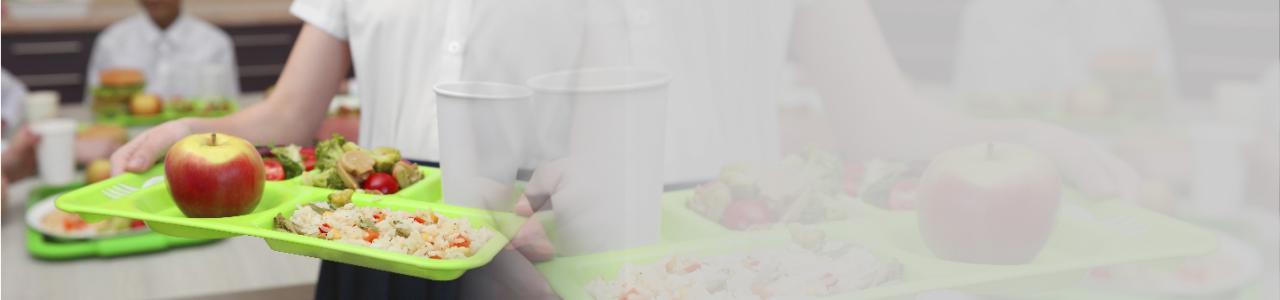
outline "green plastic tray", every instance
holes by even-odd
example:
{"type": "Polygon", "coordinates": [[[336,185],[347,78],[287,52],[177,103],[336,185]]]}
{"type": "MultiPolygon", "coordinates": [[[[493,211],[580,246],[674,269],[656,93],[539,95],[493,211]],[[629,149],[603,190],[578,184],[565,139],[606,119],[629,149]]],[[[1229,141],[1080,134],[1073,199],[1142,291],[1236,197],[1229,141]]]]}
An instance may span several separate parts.
{"type": "MultiPolygon", "coordinates": [[[[1211,232],[1181,221],[1120,201],[1096,202],[1080,200],[1075,194],[1068,193],[1057,224],[1047,244],[1035,260],[1028,264],[1003,266],[962,263],[938,259],[927,249],[918,231],[915,211],[889,211],[858,201],[848,221],[831,222],[815,225],[836,236],[841,236],[902,261],[908,271],[904,284],[892,289],[878,288],[858,293],[857,297],[874,298],[895,297],[901,288],[913,293],[937,289],[960,289],[978,293],[995,294],[1023,293],[1063,287],[1076,283],[1090,268],[1123,263],[1199,255],[1213,251],[1219,243],[1211,232]]],[[[722,247],[706,239],[719,240],[758,235],[777,235],[783,229],[743,232],[732,231],[688,209],[686,204],[693,192],[685,190],[663,194],[662,239],[673,244],[579,257],[557,258],[543,267],[553,285],[562,297],[573,299],[582,295],[581,287],[594,277],[612,278],[624,262],[654,260],[685,249],[696,249],[692,253],[723,253],[735,251],[737,247],[722,247]],[[572,268],[556,269],[567,261],[578,265],[572,268]]]]}
{"type": "MultiPolygon", "coordinates": [[[[172,248],[207,244],[218,240],[208,239],[192,239],[168,236],[152,232],[111,238],[87,240],[63,241],[48,240],[42,233],[28,227],[26,231],[26,242],[29,253],[34,257],[51,260],[65,260],[94,257],[113,257],[161,251],[172,248]]],[[[27,202],[28,207],[50,196],[84,186],[80,184],[73,184],[68,186],[50,187],[40,187],[33,189],[27,202]]],[[[155,173],[155,169],[147,174],[155,173]]],[[[139,181],[135,183],[139,185],[143,182],[139,181]]],[[[139,178],[144,177],[133,175],[139,178]]]]}
{"type": "MultiPolygon", "coordinates": [[[[321,189],[279,182],[266,182],[260,204],[250,214],[224,218],[187,218],[179,211],[169,194],[167,184],[162,183],[149,187],[122,199],[110,201],[95,196],[118,180],[114,178],[70,192],[57,199],[58,208],[84,216],[107,215],[144,220],[153,231],[172,236],[191,238],[219,238],[243,235],[262,237],[269,247],[277,251],[356,265],[434,280],[454,280],[468,270],[487,264],[507,242],[507,237],[497,233],[472,256],[464,259],[435,260],[333,241],[303,236],[274,230],[273,218],[278,214],[291,215],[297,205],[324,200],[330,190],[321,189]]],[[[500,213],[392,196],[359,194],[352,197],[356,206],[370,206],[409,211],[430,209],[449,217],[466,218],[474,225],[499,231],[498,224],[512,224],[517,217],[508,213],[500,213]]]]}
{"type": "MultiPolygon", "coordinates": [[[[744,249],[768,249],[792,243],[787,232],[774,230],[748,234],[730,234],[714,238],[677,242],[664,243],[619,251],[572,257],[562,257],[534,266],[544,275],[555,292],[564,299],[591,299],[585,290],[587,284],[598,277],[607,280],[615,279],[623,265],[652,263],[674,255],[689,257],[706,257],[740,252],[744,249]]],[[[870,238],[851,232],[822,228],[828,235],[829,239],[851,242],[864,246],[873,253],[880,256],[897,258],[904,267],[900,281],[849,293],[833,295],[825,298],[830,299],[877,299],[911,295],[918,291],[937,288],[943,285],[938,279],[958,276],[966,270],[932,268],[927,260],[914,257],[899,257],[889,252],[868,245],[870,238]]]]}
{"type": "Polygon", "coordinates": [[[227,115],[238,111],[239,107],[238,101],[230,101],[230,109],[226,111],[211,113],[200,113],[203,109],[209,105],[209,101],[196,100],[191,101],[193,108],[193,112],[186,113],[182,113],[171,110],[168,106],[164,107],[161,113],[149,116],[136,116],[125,113],[117,115],[104,117],[103,122],[117,124],[128,127],[136,127],[157,125],[165,122],[186,117],[218,117],[227,115]]]}

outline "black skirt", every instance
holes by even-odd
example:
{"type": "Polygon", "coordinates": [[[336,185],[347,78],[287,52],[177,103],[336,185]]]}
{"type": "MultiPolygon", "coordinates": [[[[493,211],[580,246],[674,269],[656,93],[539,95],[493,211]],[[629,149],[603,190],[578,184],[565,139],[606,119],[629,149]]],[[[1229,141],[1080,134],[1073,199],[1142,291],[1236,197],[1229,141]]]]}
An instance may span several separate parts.
{"type": "Polygon", "coordinates": [[[314,299],[460,299],[461,282],[466,277],[451,281],[434,281],[352,265],[327,261],[322,261],[319,279],[316,286],[314,299]]]}

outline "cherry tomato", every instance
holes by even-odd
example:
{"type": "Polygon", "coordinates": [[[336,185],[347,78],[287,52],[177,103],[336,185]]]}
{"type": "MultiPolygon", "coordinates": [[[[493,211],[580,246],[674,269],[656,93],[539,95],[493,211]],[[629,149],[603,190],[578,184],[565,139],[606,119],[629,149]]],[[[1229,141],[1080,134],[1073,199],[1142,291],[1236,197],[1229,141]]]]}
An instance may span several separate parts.
{"type": "Polygon", "coordinates": [[[393,194],[397,192],[399,189],[398,183],[392,175],[380,172],[375,172],[369,176],[369,178],[364,181],[361,187],[366,190],[376,190],[385,195],[393,194]]]}
{"type": "Polygon", "coordinates": [[[720,223],[726,227],[733,230],[745,230],[755,225],[768,224],[775,222],[776,218],[763,199],[740,199],[730,203],[725,209],[720,223]]]}
{"type": "Polygon", "coordinates": [[[844,166],[843,188],[846,194],[851,197],[857,197],[860,191],[861,186],[863,182],[865,170],[865,165],[861,163],[847,162],[844,166]]]}
{"type": "Polygon", "coordinates": [[[917,205],[916,194],[917,186],[919,181],[916,179],[905,179],[895,183],[891,188],[889,196],[888,205],[891,210],[915,210],[917,205]]]}
{"type": "Polygon", "coordinates": [[[63,220],[63,224],[64,230],[69,231],[76,231],[86,228],[87,224],[84,220],[77,217],[73,217],[71,218],[67,218],[63,220]]]}
{"type": "Polygon", "coordinates": [[[278,161],[274,159],[264,159],[263,164],[265,175],[265,179],[269,181],[276,181],[285,179],[285,173],[282,164],[278,161]]]}
{"type": "Polygon", "coordinates": [[[471,242],[467,237],[463,236],[460,236],[456,238],[450,243],[450,247],[470,247],[471,243],[471,242]]]}
{"type": "Polygon", "coordinates": [[[314,170],[316,159],[315,149],[312,147],[304,147],[300,149],[300,156],[302,157],[305,170],[308,171],[314,170]]]}

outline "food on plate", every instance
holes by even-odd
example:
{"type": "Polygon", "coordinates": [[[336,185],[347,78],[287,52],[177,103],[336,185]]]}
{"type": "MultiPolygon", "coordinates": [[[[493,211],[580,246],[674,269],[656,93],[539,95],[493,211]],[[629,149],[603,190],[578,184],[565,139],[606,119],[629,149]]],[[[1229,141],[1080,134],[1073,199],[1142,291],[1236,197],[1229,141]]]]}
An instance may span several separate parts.
{"type": "Polygon", "coordinates": [[[165,177],[170,194],[181,211],[188,217],[226,217],[246,214],[256,207],[262,196],[265,178],[263,161],[253,146],[243,139],[226,134],[208,133],[187,136],[170,147],[165,159],[165,177]]]}
{"type": "Polygon", "coordinates": [[[429,210],[408,212],[372,207],[361,207],[349,202],[350,193],[346,193],[347,203],[337,207],[331,202],[318,202],[299,205],[291,216],[277,215],[274,222],[276,229],[301,235],[348,243],[433,259],[460,259],[472,256],[492,237],[494,231],[481,227],[473,227],[468,220],[460,218],[450,218],[429,210]]]}
{"type": "Polygon", "coordinates": [[[625,265],[613,280],[593,279],[585,288],[590,296],[596,299],[792,299],[813,298],[848,293],[893,283],[901,279],[902,265],[895,260],[879,256],[859,246],[837,241],[826,240],[821,231],[801,231],[792,232],[792,241],[776,247],[763,247],[740,253],[703,257],[671,256],[654,263],[625,265]]]}
{"type": "Polygon", "coordinates": [[[194,112],[194,104],[190,101],[187,100],[180,97],[173,97],[167,101],[166,106],[172,111],[181,114],[189,114],[194,112]]]}
{"type": "Polygon", "coordinates": [[[280,161],[273,158],[263,158],[264,174],[264,179],[268,181],[278,181],[287,179],[285,173],[284,168],[280,161]]]}
{"type": "Polygon", "coordinates": [[[1054,226],[1061,193],[1061,182],[1053,162],[1043,154],[1027,146],[1005,143],[981,143],[949,150],[937,155],[925,171],[918,188],[918,225],[925,243],[939,258],[963,262],[993,264],[1020,264],[1032,261],[1047,241],[1054,226]]]}
{"type": "Polygon", "coordinates": [[[315,151],[314,147],[302,147],[299,151],[299,155],[302,159],[303,166],[305,171],[310,171],[314,169],[316,161],[315,151]]]}
{"type": "Polygon", "coordinates": [[[92,110],[96,115],[103,116],[119,115],[125,113],[131,98],[136,94],[142,92],[145,87],[145,77],[140,70],[128,68],[114,68],[104,70],[98,74],[99,78],[99,85],[92,90],[93,100],[92,110]]]}
{"type": "Polygon", "coordinates": [[[92,223],[88,223],[82,219],[79,215],[54,209],[40,218],[40,222],[42,229],[47,231],[51,231],[63,236],[85,236],[102,237],[137,231],[146,230],[146,224],[140,220],[135,220],[117,217],[109,217],[99,222],[92,223]]]}
{"type": "Polygon", "coordinates": [[[380,172],[376,172],[371,174],[364,182],[361,189],[373,191],[377,191],[382,194],[392,194],[397,192],[399,188],[396,179],[390,174],[380,172]]]}
{"type": "Polygon", "coordinates": [[[99,140],[110,143],[119,144],[123,144],[127,142],[128,138],[128,132],[126,128],[117,125],[109,124],[94,124],[77,131],[77,143],[93,140],[99,140]]]}
{"type": "Polygon", "coordinates": [[[844,180],[842,162],[832,154],[815,150],[811,150],[801,154],[788,156],[778,163],[770,165],[748,164],[732,164],[722,168],[719,179],[699,186],[695,189],[693,197],[687,203],[688,208],[711,220],[736,230],[765,228],[779,222],[792,223],[811,223],[847,219],[852,202],[840,197],[844,180]]]}
{"type": "Polygon", "coordinates": [[[85,176],[85,184],[92,184],[106,179],[110,177],[111,165],[109,161],[104,159],[99,159],[91,162],[86,168],[84,172],[85,176]]]}
{"type": "Polygon", "coordinates": [[[351,202],[351,199],[355,192],[356,191],[352,189],[343,190],[331,193],[328,195],[327,200],[331,207],[341,207],[351,202]]]}
{"type": "Polygon", "coordinates": [[[32,204],[28,209],[25,216],[27,225],[32,229],[50,237],[61,239],[84,239],[103,238],[118,235],[146,231],[146,225],[142,221],[116,217],[108,217],[100,221],[92,223],[87,222],[78,215],[62,211],[55,207],[54,200],[63,194],[55,194],[41,201],[32,204]]]}
{"type": "Polygon", "coordinates": [[[303,174],[302,181],[305,185],[334,189],[361,189],[365,192],[388,194],[395,193],[425,177],[416,165],[402,160],[398,150],[387,147],[379,147],[369,150],[347,141],[341,135],[335,134],[330,139],[322,141],[308,154],[303,155],[311,160],[309,171],[303,174]]]}
{"type": "Polygon", "coordinates": [[[128,106],[130,114],[137,116],[149,116],[159,114],[162,110],[163,105],[159,97],[149,94],[137,94],[130,99],[128,106]]]}
{"type": "Polygon", "coordinates": [[[424,175],[415,164],[404,161],[398,161],[392,168],[392,174],[399,186],[402,187],[408,186],[423,179],[424,175]]]}
{"type": "Polygon", "coordinates": [[[757,199],[746,199],[731,202],[724,209],[720,223],[727,228],[735,230],[744,230],[756,226],[771,224],[776,222],[776,217],[770,209],[765,201],[757,199]]]}
{"type": "Polygon", "coordinates": [[[1263,258],[1256,248],[1241,240],[1226,234],[1218,233],[1220,244],[1217,250],[1209,254],[1182,258],[1132,263],[1096,268],[1091,271],[1086,281],[1088,285],[1139,294],[1198,299],[1212,298],[1228,294],[1256,281],[1262,272],[1263,258]]]}
{"type": "Polygon", "coordinates": [[[845,182],[854,186],[846,185],[846,193],[852,196],[856,195],[862,201],[888,210],[914,210],[917,205],[916,191],[919,178],[927,165],[925,161],[905,162],[878,159],[870,161],[858,167],[861,173],[858,177],[857,183],[845,182]]]}
{"type": "Polygon", "coordinates": [[[307,166],[313,166],[315,161],[314,153],[314,149],[310,147],[302,147],[294,145],[287,146],[267,147],[258,147],[257,150],[263,159],[266,176],[266,180],[271,181],[276,181],[290,179],[301,175],[307,170],[307,166]]]}
{"type": "Polygon", "coordinates": [[[225,113],[232,111],[232,101],[235,100],[227,99],[219,99],[217,100],[209,100],[204,107],[203,112],[205,115],[209,115],[225,113]]]}

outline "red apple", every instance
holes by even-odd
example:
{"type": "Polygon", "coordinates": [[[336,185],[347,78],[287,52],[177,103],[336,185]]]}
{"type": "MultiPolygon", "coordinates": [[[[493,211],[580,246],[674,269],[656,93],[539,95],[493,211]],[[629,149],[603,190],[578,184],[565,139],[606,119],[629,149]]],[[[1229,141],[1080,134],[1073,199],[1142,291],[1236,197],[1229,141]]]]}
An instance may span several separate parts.
{"type": "Polygon", "coordinates": [[[1061,189],[1060,179],[1052,162],[1040,153],[1026,146],[1003,143],[988,143],[967,146],[947,151],[935,157],[920,181],[917,192],[919,229],[928,248],[940,258],[963,262],[993,264],[1020,264],[1033,260],[1047,241],[1054,225],[1061,189]]]}
{"type": "Polygon", "coordinates": [[[224,134],[210,133],[191,135],[180,140],[169,149],[165,161],[165,176],[171,196],[181,211],[188,217],[224,217],[242,215],[250,212],[258,205],[263,192],[264,180],[264,169],[262,160],[254,147],[243,139],[224,134]]]}

